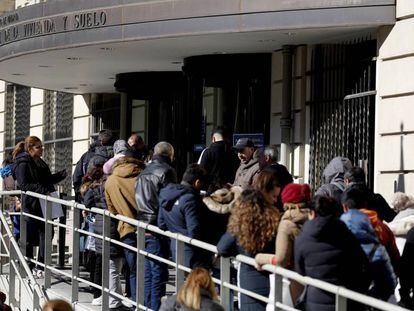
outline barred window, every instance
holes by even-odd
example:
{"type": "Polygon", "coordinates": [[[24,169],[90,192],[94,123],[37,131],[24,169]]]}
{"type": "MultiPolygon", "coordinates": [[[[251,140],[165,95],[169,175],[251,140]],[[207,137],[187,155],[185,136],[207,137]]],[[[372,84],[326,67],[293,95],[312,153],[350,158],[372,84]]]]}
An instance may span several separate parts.
{"type": "Polygon", "coordinates": [[[92,117],[91,136],[96,136],[100,130],[104,129],[108,129],[112,131],[116,135],[114,136],[119,136],[120,126],[120,94],[92,94],[91,101],[91,111],[92,117]]]}
{"type": "Polygon", "coordinates": [[[5,128],[5,132],[6,150],[12,150],[17,142],[25,139],[30,133],[30,116],[30,110],[31,92],[29,87],[11,84],[6,87],[5,128]]]}
{"type": "Polygon", "coordinates": [[[44,98],[43,132],[44,138],[44,159],[49,166],[52,172],[66,169],[68,176],[65,180],[60,183],[63,192],[67,193],[71,193],[71,178],[70,178],[72,167],[72,154],[73,142],[72,138],[73,124],[73,95],[65,93],[52,91],[44,91],[44,98]]]}

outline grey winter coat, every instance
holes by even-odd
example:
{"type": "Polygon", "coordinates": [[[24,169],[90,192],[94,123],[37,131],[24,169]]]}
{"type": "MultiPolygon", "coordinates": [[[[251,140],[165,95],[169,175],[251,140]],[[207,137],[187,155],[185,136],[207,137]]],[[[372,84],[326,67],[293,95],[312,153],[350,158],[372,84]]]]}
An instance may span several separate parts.
{"type": "Polygon", "coordinates": [[[348,158],[342,157],[334,157],[329,163],[324,170],[323,174],[324,184],[316,191],[315,195],[318,195],[335,198],[340,203],[342,193],[345,189],[344,178],[345,171],[346,172],[352,168],[352,163],[348,158]]]}
{"type": "Polygon", "coordinates": [[[260,170],[258,159],[254,156],[253,157],[249,162],[245,163],[241,163],[236,173],[235,178],[233,185],[242,187],[244,189],[253,184],[253,182],[260,170]]]}

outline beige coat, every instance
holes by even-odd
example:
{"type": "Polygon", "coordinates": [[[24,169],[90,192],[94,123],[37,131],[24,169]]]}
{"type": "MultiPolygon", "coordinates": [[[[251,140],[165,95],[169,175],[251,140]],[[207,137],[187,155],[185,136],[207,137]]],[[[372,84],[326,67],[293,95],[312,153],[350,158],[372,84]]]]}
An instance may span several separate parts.
{"type": "MultiPolygon", "coordinates": [[[[135,185],[137,177],[143,169],[143,165],[141,161],[129,157],[125,157],[118,160],[113,167],[113,172],[107,179],[105,186],[105,195],[109,212],[115,214],[119,214],[133,219],[137,219],[137,207],[135,199],[135,185]]],[[[136,231],[135,227],[127,223],[119,221],[118,229],[121,239],[128,234],[136,231]]]]}
{"type": "Polygon", "coordinates": [[[277,265],[285,268],[292,269],[293,267],[293,253],[294,241],[301,231],[303,225],[308,218],[309,209],[305,208],[300,208],[299,204],[285,204],[284,208],[286,210],[282,217],[279,225],[278,230],[276,241],[276,259],[277,265]]]}
{"type": "Polygon", "coordinates": [[[244,189],[253,184],[253,182],[257,175],[260,171],[259,163],[257,158],[253,157],[249,162],[245,163],[241,163],[236,173],[235,178],[233,185],[235,186],[239,186],[244,189]]]}
{"type": "MultiPolygon", "coordinates": [[[[261,266],[265,264],[271,264],[274,257],[276,261],[276,265],[289,269],[293,269],[293,256],[294,242],[296,238],[300,233],[303,225],[306,221],[308,219],[309,209],[303,208],[305,204],[290,204],[288,203],[284,205],[285,212],[282,217],[278,229],[276,240],[276,254],[256,254],[255,260],[258,266],[261,266]]],[[[303,290],[303,285],[292,280],[290,284],[290,292],[292,301],[296,302],[303,290]]]]}

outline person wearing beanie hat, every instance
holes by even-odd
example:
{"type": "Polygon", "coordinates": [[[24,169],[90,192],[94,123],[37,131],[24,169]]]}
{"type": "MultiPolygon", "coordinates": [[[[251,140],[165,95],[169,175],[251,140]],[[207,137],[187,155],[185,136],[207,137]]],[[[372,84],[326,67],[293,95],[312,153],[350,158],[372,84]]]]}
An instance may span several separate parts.
{"type": "MultiPolygon", "coordinates": [[[[301,233],[304,223],[308,220],[309,210],[308,205],[311,198],[311,192],[308,184],[297,184],[291,183],[284,188],[281,194],[284,212],[279,225],[276,240],[276,254],[268,254],[260,253],[255,256],[256,265],[260,269],[261,265],[268,264],[277,265],[289,269],[293,269],[293,254],[294,242],[297,236],[301,233]]],[[[290,283],[290,297],[284,297],[284,302],[289,304],[296,301],[302,291],[303,286],[296,282],[292,281],[290,283]]],[[[271,292],[270,297],[274,297],[271,292]]]]}
{"type": "Polygon", "coordinates": [[[121,158],[125,156],[125,154],[129,149],[129,147],[126,141],[121,139],[116,141],[115,142],[113,146],[114,155],[115,156],[106,161],[104,165],[103,166],[103,170],[104,174],[108,175],[112,174],[113,167],[116,161],[121,158]]]}

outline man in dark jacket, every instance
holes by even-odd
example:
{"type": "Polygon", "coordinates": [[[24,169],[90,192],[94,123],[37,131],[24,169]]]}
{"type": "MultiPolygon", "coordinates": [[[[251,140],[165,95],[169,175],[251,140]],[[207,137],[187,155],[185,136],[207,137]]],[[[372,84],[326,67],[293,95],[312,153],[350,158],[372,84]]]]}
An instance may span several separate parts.
{"type": "MultiPolygon", "coordinates": [[[[207,212],[207,208],[204,204],[199,192],[206,177],[206,172],[199,164],[190,164],[184,174],[181,184],[170,184],[160,191],[160,208],[158,218],[158,225],[161,229],[181,234],[194,239],[203,240],[205,228],[206,224],[202,224],[204,219],[203,215],[207,212]]],[[[185,244],[185,266],[192,268],[200,266],[209,268],[208,260],[200,248],[195,247],[185,244]]],[[[170,245],[173,260],[176,258],[176,241],[172,239],[170,245]]]]}
{"type": "Polygon", "coordinates": [[[77,163],[73,175],[73,185],[75,193],[75,201],[81,202],[80,189],[82,182],[82,177],[86,174],[89,162],[94,156],[99,155],[103,157],[108,160],[113,156],[112,147],[114,140],[113,133],[109,130],[100,130],[97,141],[93,142],[90,146],[87,152],[83,154],[77,163]]]}
{"type": "Polygon", "coordinates": [[[397,214],[388,204],[381,194],[372,192],[367,186],[365,182],[366,178],[365,173],[363,169],[359,167],[354,167],[345,173],[344,177],[344,181],[346,188],[358,188],[359,190],[364,192],[367,199],[367,209],[373,210],[377,212],[380,219],[387,222],[391,222],[397,214]]]}
{"type": "MultiPolygon", "coordinates": [[[[338,219],[335,214],[336,209],[333,205],[339,204],[332,198],[316,196],[311,206],[310,217],[310,221],[306,222],[301,233],[297,238],[294,245],[295,263],[295,270],[300,274],[321,280],[353,290],[362,293],[366,293],[370,280],[368,272],[368,260],[358,241],[348,229],[345,224],[338,219]]],[[[307,287],[305,302],[307,311],[331,311],[335,310],[335,295],[311,286],[307,287]]],[[[358,310],[357,306],[349,306],[349,310],[358,310]]],[[[347,304],[352,304],[349,300],[347,304]]]]}
{"type": "Polygon", "coordinates": [[[236,155],[229,144],[225,141],[225,130],[221,127],[217,127],[212,134],[212,143],[209,147],[205,149],[201,155],[198,163],[207,171],[208,177],[204,186],[209,194],[216,190],[224,187],[228,183],[232,183],[238,166],[238,161],[236,155]]]}
{"type": "MultiPolygon", "coordinates": [[[[137,204],[138,216],[138,220],[153,225],[157,225],[158,212],[159,208],[159,200],[158,198],[160,190],[165,187],[170,183],[177,183],[176,171],[170,166],[174,158],[174,149],[172,145],[166,142],[159,142],[154,148],[154,154],[151,163],[142,171],[137,180],[135,191],[135,199],[137,204]]],[[[148,259],[145,262],[145,306],[153,310],[158,310],[161,302],[161,297],[165,295],[166,285],[168,277],[167,265],[154,260],[148,259]]],[[[161,257],[168,257],[168,242],[163,238],[147,231],[146,240],[146,251],[161,257]]]]}

